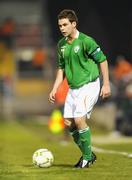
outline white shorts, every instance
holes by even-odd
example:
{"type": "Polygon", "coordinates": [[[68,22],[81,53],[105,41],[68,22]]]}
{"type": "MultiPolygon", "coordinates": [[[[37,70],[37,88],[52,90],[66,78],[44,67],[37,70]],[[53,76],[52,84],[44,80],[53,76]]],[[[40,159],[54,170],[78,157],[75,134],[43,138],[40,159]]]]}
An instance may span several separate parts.
{"type": "Polygon", "coordinates": [[[91,82],[77,89],[69,89],[66,99],[64,109],[64,118],[71,118],[82,117],[86,115],[87,115],[88,120],[90,118],[91,112],[98,99],[100,90],[100,81],[98,77],[94,82],[91,82]]]}

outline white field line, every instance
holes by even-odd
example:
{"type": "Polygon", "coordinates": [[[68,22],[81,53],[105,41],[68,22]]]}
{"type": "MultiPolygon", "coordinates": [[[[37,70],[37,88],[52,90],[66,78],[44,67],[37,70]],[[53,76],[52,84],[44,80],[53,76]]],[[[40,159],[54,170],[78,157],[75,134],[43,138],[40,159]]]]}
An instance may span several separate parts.
{"type": "Polygon", "coordinates": [[[118,136],[120,137],[117,136],[108,135],[104,136],[92,136],[92,142],[95,144],[108,144],[113,143],[111,144],[124,143],[128,143],[132,144],[132,137],[118,136]]]}
{"type": "Polygon", "coordinates": [[[94,151],[100,153],[112,154],[116,154],[125,156],[131,158],[132,158],[132,153],[125,152],[112,150],[108,150],[101,148],[93,146],[92,149],[94,151]]]}

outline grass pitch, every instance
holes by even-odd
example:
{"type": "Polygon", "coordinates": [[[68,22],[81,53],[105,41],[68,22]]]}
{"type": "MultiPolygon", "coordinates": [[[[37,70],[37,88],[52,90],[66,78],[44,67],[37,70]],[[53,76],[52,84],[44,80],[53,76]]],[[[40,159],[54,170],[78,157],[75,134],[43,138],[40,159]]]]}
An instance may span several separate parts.
{"type": "MultiPolygon", "coordinates": [[[[48,129],[46,125],[38,124],[37,122],[28,120],[23,122],[18,121],[12,122],[0,122],[0,179],[3,180],[9,179],[10,180],[54,180],[84,180],[82,179],[95,180],[99,179],[102,180],[128,180],[132,179],[131,171],[132,169],[132,159],[126,157],[121,155],[115,154],[102,153],[96,152],[98,158],[96,163],[89,168],[85,169],[77,169],[73,168],[73,164],[75,164],[79,157],[80,153],[75,144],[70,140],[68,144],[64,146],[59,142],[63,134],[56,135],[51,133],[48,129]],[[47,148],[52,151],[55,159],[53,167],[48,168],[38,168],[33,166],[32,161],[33,152],[40,148],[47,148]]],[[[97,134],[96,133],[95,142],[93,138],[94,147],[95,146],[105,149],[108,149],[120,151],[131,152],[132,150],[132,138],[129,138],[129,141],[125,140],[121,141],[114,141],[114,143],[105,137],[106,141],[96,141],[99,138],[96,139],[97,134]]]]}

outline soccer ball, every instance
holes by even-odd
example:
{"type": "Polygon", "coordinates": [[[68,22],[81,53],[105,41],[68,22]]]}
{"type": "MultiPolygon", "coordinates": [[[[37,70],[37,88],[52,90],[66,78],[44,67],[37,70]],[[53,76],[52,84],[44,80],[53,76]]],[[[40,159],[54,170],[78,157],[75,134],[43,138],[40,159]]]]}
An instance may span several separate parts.
{"type": "Polygon", "coordinates": [[[32,157],[33,164],[38,167],[48,167],[52,166],[54,159],[52,152],[47,149],[39,149],[35,151],[32,157]]]}

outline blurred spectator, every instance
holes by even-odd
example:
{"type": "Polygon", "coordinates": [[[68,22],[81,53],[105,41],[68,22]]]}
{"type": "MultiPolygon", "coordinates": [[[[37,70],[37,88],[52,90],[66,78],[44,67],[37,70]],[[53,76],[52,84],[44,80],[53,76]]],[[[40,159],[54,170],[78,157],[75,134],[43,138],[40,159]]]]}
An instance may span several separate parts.
{"type": "Polygon", "coordinates": [[[42,48],[34,49],[30,48],[26,48],[21,50],[17,53],[18,63],[18,71],[20,76],[23,77],[43,77],[43,73],[45,66],[46,59],[47,55],[46,51],[41,47],[42,48]]]}
{"type": "Polygon", "coordinates": [[[34,53],[32,61],[33,67],[36,69],[34,70],[41,71],[44,69],[44,65],[46,60],[46,51],[41,47],[40,47],[37,49],[36,50],[34,53]]]}
{"type": "Polygon", "coordinates": [[[7,119],[10,119],[13,114],[13,83],[13,79],[15,71],[14,54],[14,53],[11,48],[10,50],[3,42],[0,42],[0,81],[1,85],[0,86],[0,90],[2,97],[1,107],[2,111],[1,111],[3,116],[7,119]]]}
{"type": "Polygon", "coordinates": [[[116,81],[118,81],[122,79],[125,75],[129,74],[132,70],[132,65],[128,62],[124,56],[120,55],[121,56],[117,56],[116,63],[115,67],[114,68],[113,75],[116,81]]]}
{"type": "Polygon", "coordinates": [[[12,48],[13,44],[14,36],[15,27],[16,23],[14,19],[10,17],[8,18],[6,18],[0,27],[0,41],[4,42],[5,44],[8,48],[12,48]]]}
{"type": "Polygon", "coordinates": [[[115,85],[117,89],[117,93],[115,97],[115,102],[117,109],[117,113],[115,123],[115,131],[118,133],[116,134],[120,134],[120,133],[124,135],[132,136],[132,110],[131,112],[132,106],[132,65],[126,60],[124,56],[118,56],[117,58],[116,65],[113,71],[113,77],[115,85]]]}
{"type": "Polygon", "coordinates": [[[62,83],[59,87],[56,94],[56,102],[58,105],[59,106],[63,107],[67,93],[69,88],[66,78],[65,78],[62,83]]]}

